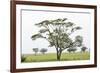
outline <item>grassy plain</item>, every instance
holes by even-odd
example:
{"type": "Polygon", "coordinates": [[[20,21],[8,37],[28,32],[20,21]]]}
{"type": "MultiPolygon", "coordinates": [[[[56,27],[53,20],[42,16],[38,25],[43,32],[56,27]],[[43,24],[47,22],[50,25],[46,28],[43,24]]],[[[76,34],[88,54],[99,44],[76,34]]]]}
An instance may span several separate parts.
{"type": "MultiPolygon", "coordinates": [[[[38,55],[30,54],[24,54],[21,56],[25,58],[25,60],[21,62],[42,62],[53,61],[57,61],[56,54],[57,53],[45,53],[47,54],[42,55],[44,54],[36,54],[38,55]]],[[[88,52],[79,52],[75,53],[62,53],[61,57],[61,61],[66,61],[79,60],[89,60],[90,58],[90,53],[88,52]]]]}

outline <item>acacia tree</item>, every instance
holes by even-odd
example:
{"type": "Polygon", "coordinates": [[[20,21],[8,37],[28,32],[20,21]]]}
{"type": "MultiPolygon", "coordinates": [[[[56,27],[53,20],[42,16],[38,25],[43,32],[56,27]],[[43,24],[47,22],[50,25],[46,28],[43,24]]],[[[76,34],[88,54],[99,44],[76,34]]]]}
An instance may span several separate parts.
{"type": "Polygon", "coordinates": [[[74,41],[70,38],[70,35],[76,31],[77,30],[81,29],[81,27],[77,26],[75,26],[75,24],[71,22],[69,22],[67,18],[61,18],[63,19],[59,18],[59,19],[51,20],[45,20],[39,23],[35,24],[36,26],[40,27],[40,29],[38,33],[33,35],[32,34],[32,38],[31,36],[32,40],[36,40],[38,38],[43,38],[47,40],[50,44],[49,47],[55,47],[57,56],[57,60],[60,60],[62,52],[63,51],[68,48],[74,45],[75,47],[75,43],[80,44],[79,40],[78,42],[77,39],[74,41]]]}
{"type": "Polygon", "coordinates": [[[73,47],[70,48],[66,50],[70,53],[73,52],[74,53],[77,49],[73,47]]]}
{"type": "Polygon", "coordinates": [[[81,49],[82,52],[85,52],[87,49],[87,47],[83,46],[81,49]]]}
{"type": "Polygon", "coordinates": [[[45,48],[43,48],[39,51],[43,54],[45,54],[47,51],[47,49],[45,48]]]}
{"type": "Polygon", "coordinates": [[[35,53],[36,56],[38,54],[36,53],[40,50],[37,48],[33,48],[33,50],[35,53]]]}

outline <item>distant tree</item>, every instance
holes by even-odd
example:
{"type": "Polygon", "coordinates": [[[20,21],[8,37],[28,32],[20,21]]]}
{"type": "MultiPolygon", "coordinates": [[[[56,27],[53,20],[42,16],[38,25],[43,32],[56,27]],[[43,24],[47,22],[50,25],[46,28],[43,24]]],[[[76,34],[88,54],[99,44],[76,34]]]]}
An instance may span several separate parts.
{"type": "Polygon", "coordinates": [[[69,53],[74,52],[76,52],[77,49],[73,47],[71,47],[68,49],[67,50],[69,53]]]}
{"type": "Polygon", "coordinates": [[[47,51],[47,49],[43,48],[39,51],[43,54],[45,54],[47,51]]]}
{"type": "Polygon", "coordinates": [[[35,53],[36,56],[39,50],[38,48],[33,48],[33,50],[35,53]]]}
{"type": "Polygon", "coordinates": [[[88,47],[83,46],[81,49],[82,52],[85,52],[87,48],[88,47]]]}

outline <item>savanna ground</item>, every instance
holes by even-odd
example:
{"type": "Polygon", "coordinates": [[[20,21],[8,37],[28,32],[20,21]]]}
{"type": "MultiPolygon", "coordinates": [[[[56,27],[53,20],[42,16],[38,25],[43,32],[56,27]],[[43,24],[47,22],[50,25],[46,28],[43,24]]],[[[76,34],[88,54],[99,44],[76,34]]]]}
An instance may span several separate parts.
{"type": "MultiPolygon", "coordinates": [[[[26,62],[24,63],[29,62],[42,62],[53,61],[57,61],[56,57],[56,53],[48,53],[44,54],[36,54],[38,55],[30,54],[23,54],[22,57],[24,57],[24,60],[22,61],[23,63],[26,62]]],[[[79,52],[75,53],[62,53],[61,57],[61,61],[66,61],[79,60],[89,60],[90,58],[90,53],[88,52],[79,52]]]]}

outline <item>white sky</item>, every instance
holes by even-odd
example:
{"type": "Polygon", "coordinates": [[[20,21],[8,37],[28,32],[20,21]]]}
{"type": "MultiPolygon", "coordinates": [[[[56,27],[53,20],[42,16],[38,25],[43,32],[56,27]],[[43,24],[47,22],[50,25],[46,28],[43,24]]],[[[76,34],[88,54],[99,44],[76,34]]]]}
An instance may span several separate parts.
{"type": "Polygon", "coordinates": [[[44,20],[51,20],[59,18],[68,18],[68,20],[76,24],[76,26],[78,26],[82,27],[82,29],[78,31],[77,31],[71,36],[74,37],[75,35],[79,35],[83,36],[83,40],[84,40],[83,44],[89,48],[90,48],[91,36],[91,27],[90,29],[91,24],[91,20],[90,16],[91,17],[89,13],[77,13],[61,12],[52,12],[48,11],[50,12],[42,11],[34,11],[26,10],[22,10],[22,53],[33,53],[32,48],[36,48],[36,47],[40,49],[43,48],[47,48],[48,50],[48,52],[56,52],[55,48],[48,47],[49,43],[45,40],[44,39],[40,39],[33,41],[32,42],[31,36],[39,31],[39,28],[33,24],[38,23],[44,20]]]}

